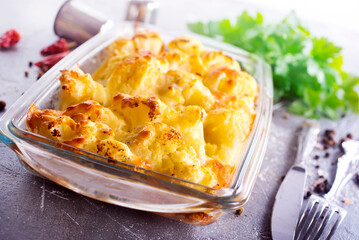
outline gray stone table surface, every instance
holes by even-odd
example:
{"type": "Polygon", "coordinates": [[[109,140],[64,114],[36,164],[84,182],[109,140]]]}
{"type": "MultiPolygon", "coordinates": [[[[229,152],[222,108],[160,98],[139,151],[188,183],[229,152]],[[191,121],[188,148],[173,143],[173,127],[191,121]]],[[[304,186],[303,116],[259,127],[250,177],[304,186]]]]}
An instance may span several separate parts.
{"type": "MultiPolygon", "coordinates": [[[[281,178],[293,163],[296,150],[297,131],[304,118],[289,114],[287,119],[283,117],[286,113],[285,108],[279,108],[274,113],[267,152],[258,178],[249,201],[244,208],[244,213],[240,216],[231,211],[227,213],[215,223],[207,226],[197,227],[178,222],[150,213],[124,208],[101,202],[82,196],[47,180],[29,174],[19,165],[16,154],[0,142],[0,239],[167,239],[270,239],[270,217],[275,194],[279,186],[281,178]]],[[[57,39],[52,30],[52,26],[55,14],[63,1],[16,0],[12,1],[3,1],[0,7],[0,33],[15,27],[23,36],[16,48],[0,52],[0,100],[5,100],[9,106],[36,81],[37,73],[36,67],[29,68],[28,62],[40,60],[39,50],[57,39]],[[24,76],[24,71],[29,71],[29,77],[24,76]]],[[[343,205],[348,211],[348,215],[334,236],[335,239],[359,239],[359,187],[351,180],[344,189],[340,200],[347,198],[353,200],[351,205],[343,205]]],[[[319,174],[327,174],[331,182],[336,167],[330,163],[338,156],[337,149],[331,149],[329,158],[323,158],[324,151],[315,152],[320,156],[319,161],[309,160],[309,186],[319,174]],[[319,165],[319,170],[314,166],[319,165]]],[[[359,139],[359,117],[350,115],[337,121],[321,120],[322,129],[337,129],[337,140],[351,132],[359,139]]],[[[87,3],[118,20],[122,18],[125,5],[125,1],[108,1],[104,4],[93,0],[87,3]]],[[[159,20],[171,20],[169,15],[174,13],[173,7],[174,1],[167,2],[161,1],[164,7],[160,9],[159,20]]],[[[232,3],[240,4],[235,1],[222,2],[210,0],[211,6],[219,5],[218,10],[228,9],[232,3]]],[[[178,20],[178,16],[174,16],[176,24],[168,24],[167,27],[184,26],[186,19],[178,20]]],[[[218,13],[225,17],[225,12],[218,13]]],[[[353,53],[349,58],[358,55],[353,53]]],[[[182,10],[186,9],[181,5],[182,10]]],[[[200,5],[197,1],[196,6],[200,5]]]]}

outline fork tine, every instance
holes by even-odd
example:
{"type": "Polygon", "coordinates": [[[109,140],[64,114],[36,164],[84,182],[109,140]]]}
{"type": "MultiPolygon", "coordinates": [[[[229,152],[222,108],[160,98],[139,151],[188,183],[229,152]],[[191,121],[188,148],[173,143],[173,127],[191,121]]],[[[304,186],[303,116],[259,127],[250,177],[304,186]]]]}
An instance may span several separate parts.
{"type": "Polygon", "coordinates": [[[301,230],[303,226],[306,219],[307,219],[310,212],[313,207],[314,203],[316,202],[312,201],[311,203],[309,199],[306,206],[306,207],[298,221],[297,226],[295,231],[295,235],[294,239],[298,239],[299,236],[301,232],[301,230]]]}
{"type": "Polygon", "coordinates": [[[310,199],[309,198],[309,202],[308,202],[305,210],[304,213],[300,219],[300,221],[296,229],[295,238],[296,239],[302,239],[303,236],[301,236],[303,232],[302,231],[304,226],[306,226],[308,221],[310,222],[311,219],[314,215],[316,211],[319,204],[319,203],[315,198],[314,200],[310,199]]]}
{"type": "Polygon", "coordinates": [[[328,205],[324,203],[319,201],[317,210],[305,232],[304,239],[309,239],[309,237],[313,234],[314,230],[314,227],[317,227],[321,225],[323,221],[325,215],[328,210],[328,205]]]}
{"type": "Polygon", "coordinates": [[[336,208],[335,212],[338,213],[339,216],[338,216],[337,220],[333,226],[327,238],[328,240],[331,239],[331,238],[335,232],[338,227],[341,223],[345,217],[346,216],[346,212],[341,211],[337,209],[336,208]]]}
{"type": "Polygon", "coordinates": [[[317,231],[316,235],[315,235],[313,240],[318,240],[319,238],[322,234],[329,220],[332,219],[332,218],[335,213],[335,211],[331,211],[331,208],[328,208],[325,215],[323,216],[324,221],[322,223],[319,227],[317,231]]]}

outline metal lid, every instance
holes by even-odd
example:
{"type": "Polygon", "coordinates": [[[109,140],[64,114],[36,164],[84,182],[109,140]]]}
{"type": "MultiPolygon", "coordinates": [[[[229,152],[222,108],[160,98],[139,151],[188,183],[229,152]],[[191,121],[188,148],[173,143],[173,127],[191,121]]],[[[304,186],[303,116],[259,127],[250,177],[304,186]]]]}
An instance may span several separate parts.
{"type": "MultiPolygon", "coordinates": [[[[78,43],[82,43],[89,39],[101,31],[106,26],[111,25],[114,23],[102,15],[86,6],[85,4],[74,0],[69,0],[64,3],[57,14],[54,25],[54,30],[56,35],[77,41],[78,43]]],[[[137,21],[151,23],[155,22],[156,13],[159,6],[158,0],[134,0],[129,2],[126,16],[126,20],[133,21],[137,21]]]]}

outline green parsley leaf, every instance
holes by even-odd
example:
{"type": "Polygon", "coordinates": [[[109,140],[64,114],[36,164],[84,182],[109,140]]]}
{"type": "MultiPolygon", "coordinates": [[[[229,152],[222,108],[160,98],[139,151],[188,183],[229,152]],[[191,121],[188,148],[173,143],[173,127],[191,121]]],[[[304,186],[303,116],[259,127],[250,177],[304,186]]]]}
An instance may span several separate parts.
{"type": "Polygon", "coordinates": [[[301,24],[294,11],[277,24],[265,24],[262,14],[258,13],[253,17],[246,12],[243,12],[234,23],[227,19],[205,23],[200,22],[187,24],[191,31],[227,42],[257,55],[261,57],[271,65],[273,75],[274,97],[275,102],[286,99],[290,101],[289,111],[310,118],[326,117],[337,120],[343,112],[350,111],[359,114],[359,77],[348,74],[342,70],[343,58],[341,54],[342,49],[324,37],[315,37],[305,28],[301,24]]]}

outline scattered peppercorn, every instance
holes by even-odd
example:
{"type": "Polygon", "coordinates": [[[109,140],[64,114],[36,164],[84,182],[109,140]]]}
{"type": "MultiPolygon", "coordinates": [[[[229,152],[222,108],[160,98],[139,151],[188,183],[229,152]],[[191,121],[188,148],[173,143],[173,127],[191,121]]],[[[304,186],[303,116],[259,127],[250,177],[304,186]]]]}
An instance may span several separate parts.
{"type": "Polygon", "coordinates": [[[312,194],[312,192],[310,190],[306,192],[304,196],[304,199],[308,199],[312,194]]]}
{"type": "Polygon", "coordinates": [[[29,72],[27,71],[25,71],[25,77],[28,77],[29,76],[29,72]]]}
{"type": "Polygon", "coordinates": [[[326,131],[325,129],[324,135],[330,137],[330,138],[334,138],[334,137],[336,133],[337,132],[333,129],[327,129],[326,131]]]}
{"type": "Polygon", "coordinates": [[[315,182],[313,185],[313,191],[319,194],[323,194],[327,193],[330,189],[331,188],[331,184],[329,183],[327,179],[326,180],[323,176],[319,176],[319,177],[315,182]]]}
{"type": "Polygon", "coordinates": [[[353,139],[354,138],[352,133],[348,133],[346,137],[349,139],[353,139]]]}
{"type": "Polygon", "coordinates": [[[315,168],[318,169],[319,169],[319,165],[316,165],[315,168]]]}
{"type": "Polygon", "coordinates": [[[326,129],[322,138],[322,142],[324,146],[324,149],[328,149],[330,147],[334,147],[337,143],[335,139],[335,137],[336,131],[333,129],[327,129],[327,131],[326,129]]]}
{"type": "Polygon", "coordinates": [[[33,66],[33,62],[31,61],[29,61],[28,66],[31,68],[33,66]]]}
{"type": "Polygon", "coordinates": [[[359,186],[359,173],[356,173],[355,177],[355,181],[359,186]]]}
{"type": "Polygon", "coordinates": [[[0,48],[9,48],[15,45],[19,41],[21,37],[19,33],[14,29],[10,29],[2,35],[0,37],[0,48]]]}
{"type": "Polygon", "coordinates": [[[330,155],[329,151],[328,153],[327,151],[324,156],[326,158],[328,158],[330,155]]]}
{"type": "Polygon", "coordinates": [[[317,156],[316,154],[314,157],[315,160],[318,160],[319,158],[318,154],[317,156]]]}
{"type": "Polygon", "coordinates": [[[0,101],[0,112],[4,110],[6,106],[6,102],[1,100],[0,101]]]}
{"type": "Polygon", "coordinates": [[[240,208],[236,210],[235,213],[236,215],[240,216],[244,211],[244,209],[242,208],[240,208]]]}

